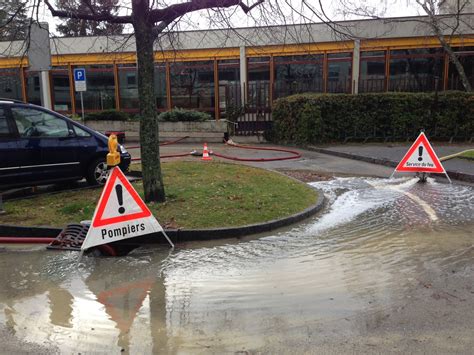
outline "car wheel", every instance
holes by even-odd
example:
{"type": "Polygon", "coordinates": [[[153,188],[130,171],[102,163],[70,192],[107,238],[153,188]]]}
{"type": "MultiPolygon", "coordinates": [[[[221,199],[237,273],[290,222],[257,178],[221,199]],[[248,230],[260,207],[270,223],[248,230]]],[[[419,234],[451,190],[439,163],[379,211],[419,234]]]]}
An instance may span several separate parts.
{"type": "Polygon", "coordinates": [[[107,166],[104,158],[98,158],[91,163],[88,168],[86,179],[90,185],[104,185],[107,179],[107,166]]]}

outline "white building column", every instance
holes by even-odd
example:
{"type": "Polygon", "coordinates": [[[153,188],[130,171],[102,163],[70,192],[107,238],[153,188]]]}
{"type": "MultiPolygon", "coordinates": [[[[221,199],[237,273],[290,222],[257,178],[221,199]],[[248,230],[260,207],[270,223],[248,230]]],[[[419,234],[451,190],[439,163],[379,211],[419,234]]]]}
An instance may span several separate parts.
{"type": "Polygon", "coordinates": [[[51,99],[51,91],[50,84],[49,71],[40,71],[40,83],[41,101],[41,105],[46,108],[51,110],[53,109],[51,99]]]}
{"type": "Polygon", "coordinates": [[[360,67],[360,40],[356,39],[358,40],[354,40],[354,46],[352,62],[352,94],[358,94],[359,79],[360,67]]]}
{"type": "Polygon", "coordinates": [[[246,54],[246,50],[245,46],[241,46],[240,49],[240,72],[241,94],[241,104],[244,105],[247,103],[247,65],[246,54]]]}

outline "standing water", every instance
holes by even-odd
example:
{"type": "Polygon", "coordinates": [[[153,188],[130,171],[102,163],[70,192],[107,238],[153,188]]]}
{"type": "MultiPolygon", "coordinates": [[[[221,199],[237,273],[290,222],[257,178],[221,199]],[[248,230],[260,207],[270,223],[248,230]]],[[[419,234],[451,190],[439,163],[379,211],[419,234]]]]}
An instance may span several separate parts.
{"type": "Polygon", "coordinates": [[[254,239],[184,244],[171,252],[163,247],[140,249],[125,258],[83,258],[78,262],[78,253],[46,251],[42,248],[0,248],[0,334],[5,341],[0,352],[7,353],[22,351],[77,353],[132,353],[147,354],[229,353],[414,352],[469,352],[474,346],[474,338],[471,330],[474,325],[474,188],[467,186],[440,184],[430,180],[425,184],[417,184],[415,179],[395,179],[340,178],[311,184],[325,193],[328,203],[320,215],[293,229],[254,239]]]}

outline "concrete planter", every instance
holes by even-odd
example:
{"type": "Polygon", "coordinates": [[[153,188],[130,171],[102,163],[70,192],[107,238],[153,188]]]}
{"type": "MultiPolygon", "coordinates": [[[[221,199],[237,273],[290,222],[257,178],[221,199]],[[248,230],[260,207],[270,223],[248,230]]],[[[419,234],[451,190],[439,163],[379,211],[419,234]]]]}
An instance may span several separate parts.
{"type": "MultiPolygon", "coordinates": [[[[166,141],[189,136],[186,142],[206,142],[213,143],[222,142],[225,133],[228,132],[228,123],[224,121],[207,121],[203,122],[159,122],[159,133],[161,140],[166,141]]],[[[91,128],[102,133],[109,131],[121,131],[125,132],[127,141],[139,141],[139,121],[122,121],[102,120],[100,121],[86,120],[85,124],[91,128]]]]}

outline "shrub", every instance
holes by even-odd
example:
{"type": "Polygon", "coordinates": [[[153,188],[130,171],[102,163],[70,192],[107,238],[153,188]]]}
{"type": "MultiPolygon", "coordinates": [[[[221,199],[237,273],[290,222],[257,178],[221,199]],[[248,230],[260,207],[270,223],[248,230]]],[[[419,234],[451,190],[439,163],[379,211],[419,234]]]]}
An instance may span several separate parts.
{"type": "Polygon", "coordinates": [[[164,112],[159,115],[158,118],[159,121],[168,121],[172,122],[183,121],[202,121],[211,120],[212,118],[210,115],[204,112],[195,111],[182,109],[177,108],[170,111],[164,112]]]}
{"type": "Polygon", "coordinates": [[[107,110],[91,113],[86,114],[85,116],[85,120],[107,120],[122,121],[126,121],[130,119],[130,115],[128,113],[111,109],[112,110],[107,110]]]}
{"type": "Polygon", "coordinates": [[[273,129],[268,135],[275,143],[314,144],[323,142],[342,141],[350,139],[358,139],[375,138],[383,140],[399,140],[414,139],[423,128],[430,138],[439,139],[447,139],[454,137],[470,138],[474,133],[474,97],[471,93],[459,92],[446,92],[438,94],[430,93],[379,93],[354,95],[346,94],[300,94],[278,99],[274,102],[273,113],[273,129]]]}

